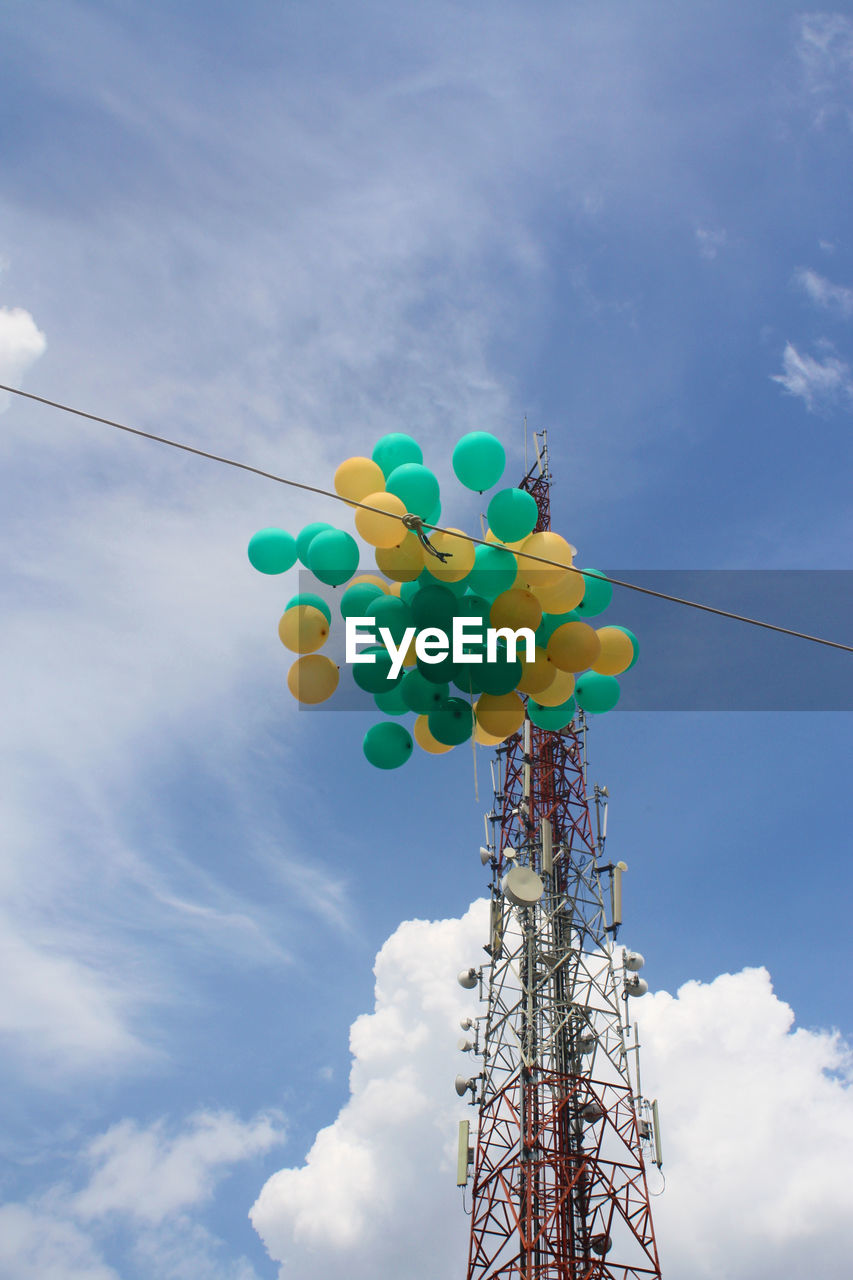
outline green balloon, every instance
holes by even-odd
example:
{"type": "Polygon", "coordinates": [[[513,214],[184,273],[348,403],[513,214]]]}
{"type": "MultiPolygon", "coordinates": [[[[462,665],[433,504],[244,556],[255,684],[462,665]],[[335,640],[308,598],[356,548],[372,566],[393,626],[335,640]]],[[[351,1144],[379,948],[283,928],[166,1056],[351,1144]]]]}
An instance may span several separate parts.
{"type": "Polygon", "coordinates": [[[296,537],[296,545],[297,555],[302,564],[310,568],[307,558],[309,546],[314,537],[321,532],[332,530],[333,526],[325,522],[315,522],[305,526],[296,537]]]}
{"type": "Polygon", "coordinates": [[[379,586],[369,583],[359,583],[348,588],[343,594],[340,601],[340,611],[343,617],[365,617],[368,605],[376,598],[384,594],[379,586]]]}
{"type": "Polygon", "coordinates": [[[363,742],[363,752],[369,763],[378,768],[387,770],[401,767],[411,756],[414,744],[411,735],[402,725],[389,721],[385,721],[370,727],[365,735],[363,742]]]}
{"type": "Polygon", "coordinates": [[[578,706],[584,711],[595,714],[604,713],[614,708],[618,702],[621,692],[619,682],[615,677],[598,673],[589,670],[578,678],[575,689],[575,696],[578,706]]]}
{"type": "Polygon", "coordinates": [[[448,655],[437,662],[427,663],[419,657],[416,660],[416,668],[428,683],[437,684],[448,684],[455,679],[456,668],[448,651],[448,655]]]}
{"type": "Polygon", "coordinates": [[[386,490],[395,495],[403,502],[408,512],[427,518],[439,503],[439,482],[433,473],[420,463],[404,463],[393,470],[386,478],[386,490]]]}
{"type": "Polygon", "coordinates": [[[453,670],[453,682],[458,689],[469,698],[474,699],[482,692],[475,675],[478,670],[477,664],[465,663],[455,663],[453,670]]]}
{"type": "Polygon", "coordinates": [[[562,614],[544,614],[539,627],[535,632],[536,645],[545,649],[551,636],[557,628],[567,622],[580,620],[580,616],[575,609],[562,614]]]}
{"type": "Polygon", "coordinates": [[[260,572],[273,575],[285,572],[293,566],[297,557],[296,541],[292,535],[281,529],[271,527],[256,532],[248,543],[248,557],[252,566],[260,572]]]}
{"type": "Polygon", "coordinates": [[[443,581],[442,586],[457,598],[465,595],[468,590],[470,579],[470,574],[457,581],[443,581]]]}
{"type": "Polygon", "coordinates": [[[421,448],[413,438],[403,433],[391,433],[381,438],[374,447],[372,455],[373,461],[377,463],[387,479],[396,468],[407,463],[423,463],[423,454],[421,448]]]}
{"type": "MultiPolygon", "coordinates": [[[[484,659],[486,633],[489,626],[489,603],[481,597],[471,594],[467,594],[456,601],[455,617],[468,620],[471,625],[462,649],[466,655],[477,655],[484,659]]],[[[473,671],[483,663],[458,662],[454,661],[454,672],[451,678],[458,688],[470,696],[480,691],[473,671]]]]}
{"type": "Polygon", "coordinates": [[[307,565],[318,579],[326,585],[337,586],[345,582],[352,577],[358,567],[359,549],[355,539],[345,531],[332,529],[319,532],[312,538],[307,551],[307,565]]]}
{"type": "Polygon", "coordinates": [[[505,548],[492,544],[478,545],[475,552],[475,564],[468,577],[468,583],[471,589],[492,602],[497,596],[512,587],[517,573],[518,563],[513,553],[505,548]]]}
{"type": "Polygon", "coordinates": [[[411,608],[414,624],[420,629],[428,627],[436,627],[446,632],[450,632],[456,604],[456,597],[443,585],[439,585],[428,574],[423,579],[419,579],[422,585],[411,601],[411,608]]]}
{"type": "Polygon", "coordinates": [[[429,576],[422,572],[417,579],[400,584],[400,598],[410,605],[417,594],[429,576]]]}
{"type": "Polygon", "coordinates": [[[367,608],[365,617],[373,617],[376,621],[376,630],[377,636],[379,627],[385,627],[390,631],[395,643],[400,644],[403,640],[406,629],[414,625],[412,608],[400,598],[381,594],[370,602],[367,608]]]}
{"type": "Polygon", "coordinates": [[[400,694],[408,709],[420,714],[428,714],[449,697],[449,685],[445,683],[437,683],[427,680],[419,669],[415,667],[408,670],[403,674],[399,688],[400,694]]]}
{"type": "Polygon", "coordinates": [[[550,731],[558,731],[564,728],[572,721],[576,708],[575,698],[572,697],[562,704],[554,707],[543,707],[532,698],[528,698],[527,709],[527,714],[532,723],[538,727],[550,731]]]}
{"type": "MultiPolygon", "coordinates": [[[[455,601],[454,616],[461,618],[467,618],[477,622],[482,630],[489,626],[490,602],[482,596],[473,592],[469,591],[455,601]]],[[[474,628],[469,628],[470,632],[474,628]]]]}
{"type": "Polygon", "coordinates": [[[365,691],[373,694],[386,692],[396,687],[400,682],[401,677],[391,678],[390,673],[392,659],[383,645],[374,645],[361,650],[361,655],[370,654],[374,656],[374,662],[360,661],[352,664],[353,676],[356,683],[365,691]]]}
{"type": "Polygon", "coordinates": [[[492,487],[499,481],[505,468],[506,457],[503,445],[494,435],[486,432],[476,431],[467,434],[460,439],[453,451],[452,460],[453,469],[460,482],[468,488],[480,492],[492,487]]]}
{"type": "Polygon", "coordinates": [[[633,646],[634,654],[632,661],[626,669],[629,670],[635,665],[638,659],[640,651],[639,643],[635,634],[630,630],[624,626],[613,624],[617,630],[622,631],[630,640],[633,646]]]}
{"type": "Polygon", "coordinates": [[[442,507],[440,502],[438,502],[426,518],[426,524],[434,526],[440,524],[442,507]]]}
{"type": "Polygon", "coordinates": [[[386,715],[399,716],[409,714],[410,708],[403,699],[400,684],[392,689],[374,694],[374,701],[378,709],[386,715]]]}
{"type": "Polygon", "coordinates": [[[285,606],[285,612],[291,608],[301,605],[308,605],[317,609],[324,614],[324,615],[331,626],[331,609],[327,602],[321,597],[315,593],[309,592],[300,592],[289,600],[285,606]]]}
{"type": "Polygon", "coordinates": [[[525,491],[517,488],[508,488],[500,491],[491,499],[487,512],[489,526],[496,537],[502,542],[516,542],[524,538],[532,532],[538,520],[538,506],[532,495],[525,491]]]}
{"type": "Polygon", "coordinates": [[[487,650],[485,644],[480,651],[483,659],[482,663],[470,665],[470,678],[475,691],[498,695],[508,693],[515,689],[522,676],[522,662],[518,659],[510,662],[504,641],[499,639],[497,647],[497,656],[492,662],[487,661],[487,650]]]}
{"type": "Polygon", "coordinates": [[[581,618],[595,616],[603,612],[611,603],[613,592],[613,586],[609,582],[599,577],[589,576],[599,574],[599,570],[588,568],[580,571],[584,578],[585,586],[584,595],[581,601],[576,607],[578,614],[581,618]]]}
{"type": "Polygon", "coordinates": [[[444,745],[455,746],[470,738],[473,730],[473,713],[471,705],[463,699],[451,697],[442,702],[428,717],[428,727],[433,737],[444,745]]]}

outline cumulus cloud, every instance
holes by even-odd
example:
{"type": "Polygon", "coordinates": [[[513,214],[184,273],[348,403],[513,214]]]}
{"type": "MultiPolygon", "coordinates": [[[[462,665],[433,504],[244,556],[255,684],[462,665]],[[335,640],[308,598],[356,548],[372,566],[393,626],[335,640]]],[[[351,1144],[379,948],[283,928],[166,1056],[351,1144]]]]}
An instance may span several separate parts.
{"type": "MultiPolygon", "coordinates": [[[[731,1259],[736,1256],[738,1280],[768,1280],[780,1274],[819,1274],[829,1280],[847,1277],[853,1240],[848,1191],[853,1174],[853,1100],[850,1051],[835,1033],[793,1029],[794,1012],[775,995],[766,970],[749,969],[704,983],[688,982],[676,994],[652,993],[632,1007],[642,1027],[644,1087],[660,1099],[667,1190],[652,1202],[664,1272],[693,1280],[731,1274],[731,1259]]],[[[303,1165],[276,1172],[263,1188],[250,1216],[285,1280],[310,1273],[314,1280],[333,1280],[343,1267],[355,1279],[403,1273],[415,1280],[464,1269],[468,1223],[451,1168],[455,1121],[471,1113],[453,1099],[452,1078],[466,1063],[455,1050],[456,1017],[469,1009],[453,977],[461,966],[475,963],[486,928],[485,903],[477,903],[459,920],[404,922],[377,956],[375,1010],[352,1025],[350,1098],[333,1123],[319,1133],[303,1165]]]]}
{"type": "Polygon", "coordinates": [[[783,353],[783,373],[772,376],[772,380],[783,386],[787,393],[802,399],[810,412],[829,407],[840,401],[849,401],[853,396],[853,381],[849,365],[834,354],[827,354],[822,360],[800,353],[792,343],[787,343],[783,353]]]}
{"type": "Polygon", "coordinates": [[[267,1181],[250,1215],[272,1258],[287,1263],[281,1275],[333,1275],[345,1260],[348,1274],[355,1278],[397,1274],[425,1277],[459,1270],[465,1249],[465,1223],[454,1178],[454,1153],[458,1119],[470,1114],[454,1093],[453,1078],[466,1064],[455,1051],[459,1018],[474,1011],[474,997],[457,986],[455,974],[478,960],[487,930],[486,903],[478,902],[459,920],[404,922],[384,945],[376,959],[376,1002],[374,1012],[359,1018],[351,1027],[351,1097],[333,1124],[319,1133],[301,1168],[284,1168],[267,1181]]]}
{"type": "Polygon", "coordinates": [[[846,318],[853,314],[853,289],[833,283],[812,270],[800,267],[795,273],[794,281],[815,304],[825,309],[834,309],[846,318]]]}
{"type": "MultiPolygon", "coordinates": [[[[43,353],[46,348],[46,339],[29,312],[21,308],[0,307],[0,381],[8,385],[17,385],[23,374],[43,353]]],[[[10,398],[7,393],[0,393],[0,410],[6,407],[10,398]]]]}

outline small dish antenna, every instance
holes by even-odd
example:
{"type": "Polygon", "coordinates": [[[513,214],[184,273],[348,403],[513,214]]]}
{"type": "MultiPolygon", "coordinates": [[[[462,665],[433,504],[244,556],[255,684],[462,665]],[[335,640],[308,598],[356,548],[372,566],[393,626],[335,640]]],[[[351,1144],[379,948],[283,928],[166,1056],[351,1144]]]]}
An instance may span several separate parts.
{"type": "Polygon", "coordinates": [[[502,879],[501,886],[505,896],[517,907],[533,907],[540,899],[544,891],[544,885],[539,875],[528,866],[520,866],[516,865],[511,868],[502,879]]]}

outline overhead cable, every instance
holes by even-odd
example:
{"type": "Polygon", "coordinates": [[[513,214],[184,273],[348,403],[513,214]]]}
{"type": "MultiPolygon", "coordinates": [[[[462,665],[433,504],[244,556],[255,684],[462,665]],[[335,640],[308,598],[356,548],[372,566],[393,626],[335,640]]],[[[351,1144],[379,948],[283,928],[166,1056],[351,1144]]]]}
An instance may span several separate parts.
{"type": "MultiPolygon", "coordinates": [[[[254,466],[78,409],[1,383],[0,390],[142,438],[150,440],[305,491],[401,521],[404,528],[411,529],[413,521],[417,521],[416,534],[428,543],[425,532],[448,533],[457,538],[463,537],[476,545],[491,545],[485,540],[430,524],[408,513],[399,516],[312,485],[287,478],[254,466]]],[[[673,603],[843,651],[853,653],[853,646],[758,619],[685,598],[658,591],[596,572],[584,571],[586,577],[599,579],[619,587],[673,603]]],[[[516,556],[547,566],[581,572],[577,569],[519,549],[514,552],[516,556]]]]}

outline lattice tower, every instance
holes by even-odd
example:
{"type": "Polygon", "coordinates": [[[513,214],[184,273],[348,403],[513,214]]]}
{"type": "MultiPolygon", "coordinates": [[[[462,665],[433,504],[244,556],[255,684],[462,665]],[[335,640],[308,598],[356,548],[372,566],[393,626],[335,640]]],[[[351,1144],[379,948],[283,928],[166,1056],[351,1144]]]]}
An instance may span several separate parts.
{"type": "MultiPolygon", "coordinates": [[[[477,979],[487,1012],[476,1020],[471,1053],[482,1056],[481,1071],[467,1082],[479,1114],[476,1147],[461,1154],[460,1167],[474,1157],[468,1280],[523,1277],[527,1280],[636,1280],[661,1276],[653,1227],[643,1148],[661,1163],[656,1109],[639,1095],[639,1045],[632,1085],[626,1037],[629,995],[646,989],[632,968],[643,959],[615,945],[624,864],[604,864],[607,789],[595,787],[596,835],[586,785],[586,726],[580,713],[568,728],[558,733],[541,730],[526,719],[522,731],[497,748],[494,805],[487,819],[491,906],[487,964],[470,972],[469,983],[477,979]],[[516,905],[504,890],[534,874],[542,881],[542,896],[531,905],[516,905]]],[[[550,481],[546,452],[537,450],[539,462],[521,484],[538,499],[540,530],[550,526],[550,481]]]]}

